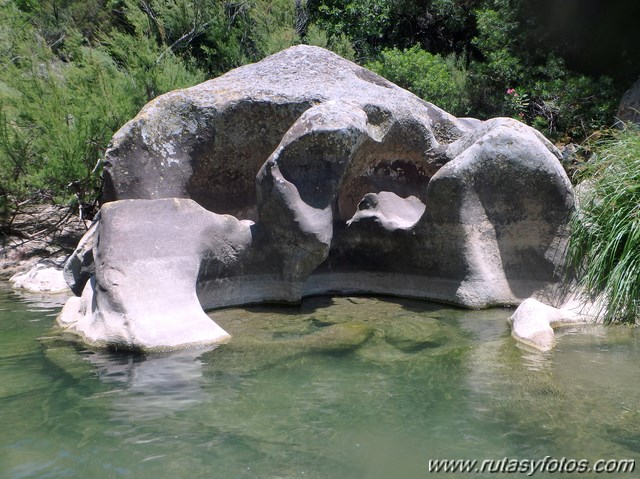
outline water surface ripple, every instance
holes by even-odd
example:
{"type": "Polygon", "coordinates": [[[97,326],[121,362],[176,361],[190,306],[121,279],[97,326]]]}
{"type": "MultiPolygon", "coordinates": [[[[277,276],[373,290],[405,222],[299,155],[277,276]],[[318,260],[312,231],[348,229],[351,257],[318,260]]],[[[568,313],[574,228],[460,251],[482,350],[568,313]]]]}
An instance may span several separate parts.
{"type": "MultiPolygon", "coordinates": [[[[429,459],[541,459],[546,456],[592,460],[638,458],[640,451],[640,351],[636,328],[591,326],[559,333],[557,349],[539,354],[514,343],[505,322],[510,310],[468,311],[417,301],[388,298],[309,298],[296,307],[266,306],[221,310],[210,315],[235,338],[230,344],[215,348],[148,356],[91,350],[65,340],[53,326],[61,302],[12,292],[3,284],[0,295],[0,478],[319,478],[424,478],[429,459]]],[[[535,477],[574,477],[569,474],[542,474],[535,477]]],[[[435,474],[430,477],[462,477],[458,474],[435,474]]],[[[581,473],[575,477],[604,477],[581,473]]],[[[468,477],[496,477],[479,473],[468,477]]]]}

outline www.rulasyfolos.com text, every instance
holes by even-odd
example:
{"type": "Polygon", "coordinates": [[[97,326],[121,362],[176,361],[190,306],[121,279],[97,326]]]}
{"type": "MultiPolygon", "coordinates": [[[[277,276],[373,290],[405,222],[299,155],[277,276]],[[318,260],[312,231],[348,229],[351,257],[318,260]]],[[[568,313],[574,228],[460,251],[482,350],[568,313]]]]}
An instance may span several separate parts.
{"type": "Polygon", "coordinates": [[[433,473],[513,473],[526,474],[530,476],[540,473],[603,473],[607,474],[614,473],[629,473],[635,471],[635,459],[600,459],[593,462],[587,459],[561,458],[554,458],[550,455],[540,459],[514,459],[510,458],[475,460],[477,459],[437,459],[429,460],[428,467],[428,472],[433,473]]]}

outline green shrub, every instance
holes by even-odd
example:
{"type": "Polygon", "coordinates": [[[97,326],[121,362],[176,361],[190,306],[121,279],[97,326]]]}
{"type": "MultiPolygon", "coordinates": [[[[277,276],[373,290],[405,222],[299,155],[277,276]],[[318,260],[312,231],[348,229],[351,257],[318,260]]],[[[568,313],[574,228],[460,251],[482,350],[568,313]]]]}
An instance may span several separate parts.
{"type": "Polygon", "coordinates": [[[610,79],[606,77],[595,79],[580,75],[567,72],[554,78],[542,79],[531,85],[530,89],[534,98],[528,117],[532,122],[539,117],[544,119],[547,133],[554,137],[560,134],[573,139],[584,139],[594,131],[611,127],[617,105],[617,95],[610,79]]]}
{"type": "Polygon", "coordinates": [[[569,263],[576,273],[579,285],[589,294],[595,297],[602,294],[608,303],[604,312],[605,321],[636,322],[640,309],[640,131],[631,127],[623,131],[613,132],[609,138],[600,141],[594,148],[595,156],[585,167],[580,179],[588,181],[588,193],[573,218],[568,254],[569,263]]]}
{"type": "Polygon", "coordinates": [[[112,135],[150,99],[169,90],[194,84],[203,79],[202,74],[189,68],[170,51],[155,43],[144,31],[127,35],[116,31],[101,45],[91,46],[79,32],[67,25],[55,52],[32,24],[28,14],[20,11],[11,3],[0,4],[0,87],[0,206],[6,215],[10,209],[30,198],[46,199],[65,204],[81,203],[92,204],[99,195],[101,169],[96,167],[112,135]]]}
{"type": "Polygon", "coordinates": [[[513,116],[557,139],[568,141],[582,141],[594,130],[611,127],[619,94],[608,77],[592,77],[572,72],[565,63],[552,49],[534,48],[528,46],[537,44],[535,24],[529,24],[523,14],[523,6],[527,4],[521,0],[486,0],[483,7],[475,10],[477,31],[472,43],[480,55],[469,65],[472,105],[472,115],[484,118],[495,116],[513,116]]]}
{"type": "Polygon", "coordinates": [[[514,84],[522,79],[524,71],[522,59],[515,50],[514,38],[518,35],[519,24],[514,17],[517,10],[511,7],[507,8],[509,1],[496,2],[495,8],[480,9],[476,11],[476,18],[478,34],[471,42],[484,57],[483,61],[476,64],[476,68],[481,75],[492,80],[495,84],[506,85],[514,84]]]}
{"type": "Polygon", "coordinates": [[[275,0],[268,2],[256,2],[250,10],[249,15],[253,25],[252,32],[252,39],[258,57],[264,57],[276,53],[293,45],[299,44],[301,41],[300,35],[296,29],[296,12],[295,3],[288,0],[275,0]]]}
{"type": "Polygon", "coordinates": [[[439,55],[430,53],[415,45],[409,49],[401,50],[395,48],[383,50],[378,60],[367,64],[366,67],[372,70],[429,102],[433,103],[454,115],[463,116],[467,114],[469,105],[467,94],[467,72],[462,60],[454,55],[444,58],[439,55]]]}
{"type": "Polygon", "coordinates": [[[354,61],[356,53],[346,35],[342,34],[330,37],[328,36],[327,32],[314,23],[308,26],[304,40],[305,43],[309,45],[316,46],[328,49],[345,58],[354,61]]]}
{"type": "Polygon", "coordinates": [[[359,58],[369,58],[377,52],[385,40],[385,35],[391,26],[391,14],[393,3],[387,0],[315,0],[314,5],[314,11],[312,15],[315,24],[328,34],[330,41],[345,36],[349,39],[359,58]]]}

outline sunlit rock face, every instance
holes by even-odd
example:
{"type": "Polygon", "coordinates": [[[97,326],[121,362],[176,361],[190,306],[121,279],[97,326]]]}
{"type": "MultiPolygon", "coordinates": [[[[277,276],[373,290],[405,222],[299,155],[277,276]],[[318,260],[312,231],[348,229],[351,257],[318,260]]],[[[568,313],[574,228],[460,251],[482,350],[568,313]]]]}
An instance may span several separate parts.
{"type": "Polygon", "coordinates": [[[75,292],[85,291],[66,306],[58,322],[94,344],[134,349],[170,349],[229,340],[224,333],[205,326],[202,309],[259,302],[295,302],[310,294],[382,293],[436,300],[472,308],[519,304],[525,297],[545,297],[559,281],[568,215],[573,207],[573,190],[558,160],[560,153],[537,131],[511,119],[476,120],[456,118],[382,78],[326,50],[317,47],[297,46],[189,89],[171,92],[152,101],[114,136],[105,157],[105,190],[100,222],[70,260],[66,275],[75,292]]]}

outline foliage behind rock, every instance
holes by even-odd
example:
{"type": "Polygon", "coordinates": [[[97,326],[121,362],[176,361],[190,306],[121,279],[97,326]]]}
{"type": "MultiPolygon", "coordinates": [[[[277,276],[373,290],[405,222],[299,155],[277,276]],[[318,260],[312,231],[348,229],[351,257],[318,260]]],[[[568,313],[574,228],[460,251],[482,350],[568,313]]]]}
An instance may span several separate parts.
{"type": "Polygon", "coordinates": [[[496,116],[513,116],[564,142],[581,140],[593,130],[610,124],[619,95],[634,81],[637,70],[619,63],[625,45],[629,45],[627,63],[636,56],[633,30],[624,30],[619,48],[612,44],[615,35],[599,35],[596,42],[580,34],[580,28],[595,27],[634,17],[634,6],[615,0],[596,26],[593,18],[594,0],[561,2],[509,0],[352,0],[341,2],[330,0],[227,1],[197,0],[106,0],[51,2],[20,0],[0,3],[0,219],[7,231],[7,217],[29,198],[84,208],[87,216],[101,190],[100,162],[110,137],[148,101],[167,91],[192,85],[301,42],[328,48],[347,58],[366,64],[428,101],[461,115],[484,119],[496,116]],[[602,45],[609,46],[610,65],[595,69],[583,60],[592,52],[602,58],[602,45]]]}

